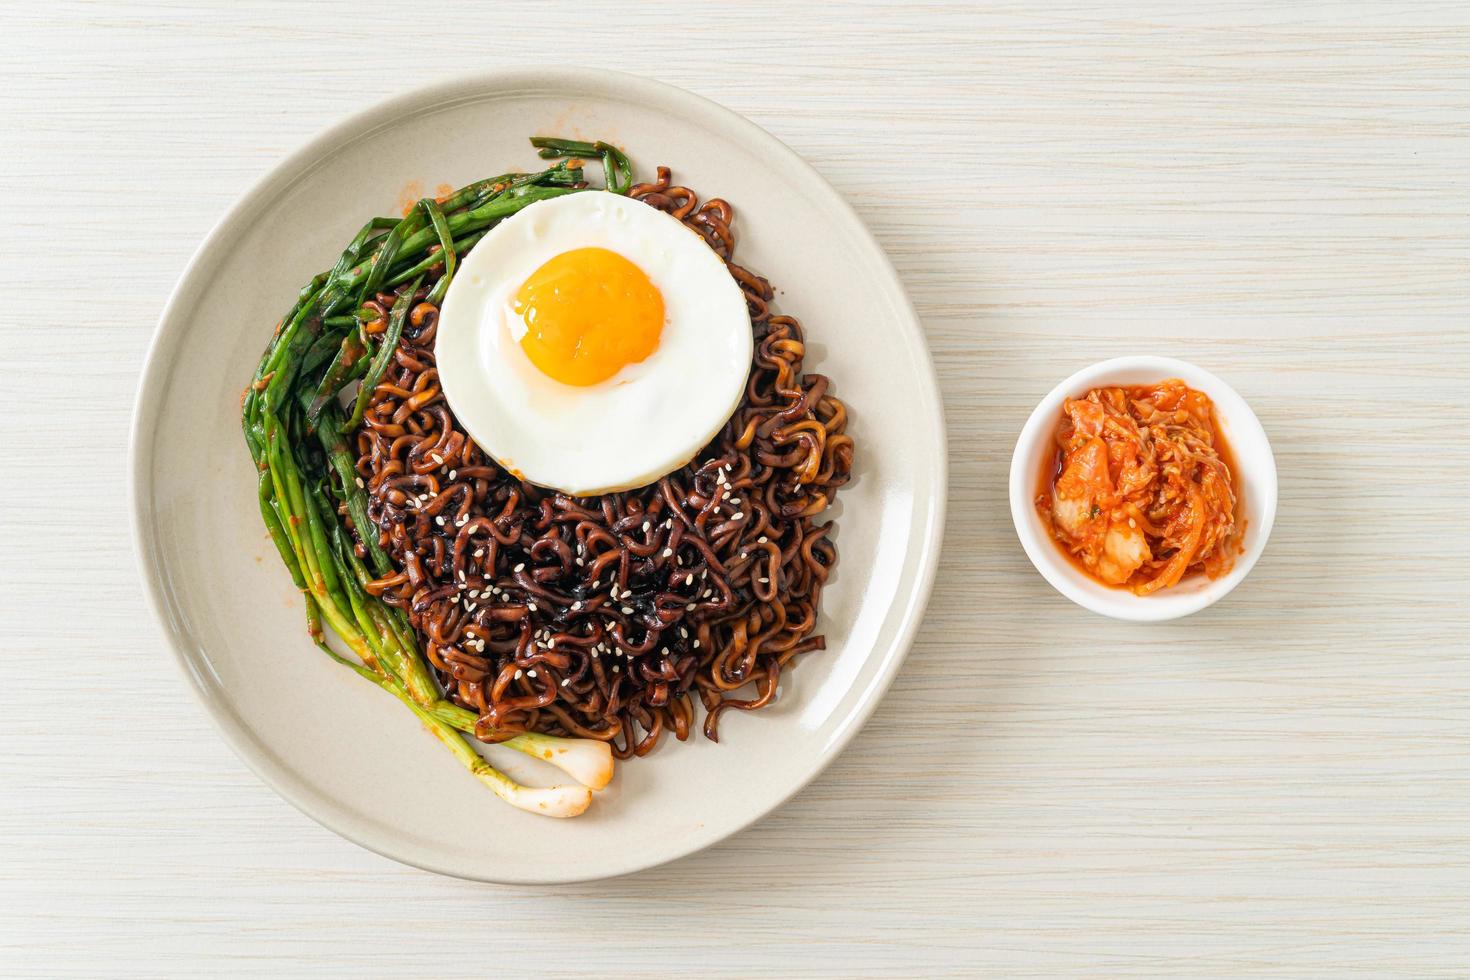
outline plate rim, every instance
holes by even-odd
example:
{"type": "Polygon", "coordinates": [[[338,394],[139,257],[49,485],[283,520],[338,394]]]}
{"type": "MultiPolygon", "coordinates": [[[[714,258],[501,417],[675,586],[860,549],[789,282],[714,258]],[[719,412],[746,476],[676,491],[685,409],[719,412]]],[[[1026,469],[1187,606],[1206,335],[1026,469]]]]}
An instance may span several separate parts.
{"type": "Polygon", "coordinates": [[[462,880],[504,884],[558,884],[610,879],[643,871],[685,858],[745,830],[780,808],[825,771],[868,721],[893,682],[916,637],[936,579],[948,503],[948,440],[939,385],[926,335],[910,297],[890,258],[846,199],[796,151],[743,115],[703,96],[659,80],[615,70],[522,68],[458,74],[403,91],[344,116],[297,146],[257,178],[213,224],[182,269],[155,324],[137,382],[129,431],[127,501],[134,555],[148,608],[191,692],[229,748],[268,788],[317,824],[364,849],[404,865],[462,880]],[[478,101],[500,89],[584,85],[594,75],[625,95],[641,93],[675,103],[740,132],[760,154],[799,174],[822,194],[824,209],[840,222],[881,271],[900,317],[905,345],[924,381],[922,412],[935,448],[928,467],[927,523],[923,524],[914,583],[896,597],[901,619],[873,680],[835,735],[811,760],[805,773],[769,803],[736,823],[651,861],[632,859],[615,868],[589,873],[489,876],[415,857],[346,826],[330,796],[274,758],[254,736],[226,698],[216,697],[202,681],[166,594],[151,507],[152,433],[178,341],[187,327],[181,312],[191,294],[200,291],[203,271],[228,244],[228,230],[308,173],[334,148],[363,137],[414,108],[421,110],[457,101],[478,101]]]}

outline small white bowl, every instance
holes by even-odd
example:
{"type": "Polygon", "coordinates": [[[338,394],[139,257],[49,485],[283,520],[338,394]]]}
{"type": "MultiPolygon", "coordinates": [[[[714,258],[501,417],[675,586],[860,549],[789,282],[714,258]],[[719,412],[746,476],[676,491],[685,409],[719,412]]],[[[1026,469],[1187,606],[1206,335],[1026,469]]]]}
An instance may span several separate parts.
{"type": "Polygon", "coordinates": [[[1128,356],[1106,360],[1077,372],[1053,389],[1038,405],[1021,431],[1012,459],[1009,483],[1010,506],[1016,531],[1031,562],[1055,589],[1084,608],[1113,618],[1132,621],[1163,621],[1186,616],[1208,607],[1234,589],[1252,569],[1264,549],[1274,521],[1278,492],[1276,467],[1270,443],[1256,415],[1230,386],[1207,371],[1181,360],[1154,356],[1128,356]],[[1034,504],[1043,455],[1052,452],[1055,430],[1062,417],[1062,403],[1099,386],[1152,383],[1175,377],[1212,398],[1218,424],[1234,457],[1241,509],[1246,521],[1242,552],[1230,572],[1214,580],[1192,574],[1175,586],[1146,596],[1102,585],[1077,569],[1052,539],[1034,504]]]}

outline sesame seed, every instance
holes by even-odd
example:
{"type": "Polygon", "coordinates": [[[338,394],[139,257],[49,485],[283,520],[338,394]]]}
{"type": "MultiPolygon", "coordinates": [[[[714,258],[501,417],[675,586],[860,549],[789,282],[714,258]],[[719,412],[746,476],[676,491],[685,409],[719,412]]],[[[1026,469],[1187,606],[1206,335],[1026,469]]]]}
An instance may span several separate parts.
{"type": "Polygon", "coordinates": [[[571,678],[566,678],[561,681],[560,687],[567,687],[571,682],[571,678]]]}
{"type": "Polygon", "coordinates": [[[673,549],[669,548],[666,548],[663,553],[663,557],[667,558],[673,555],[673,549]]]}
{"type": "Polygon", "coordinates": [[[525,563],[519,563],[514,567],[513,572],[518,573],[522,572],[525,568],[525,563]]]}
{"type": "Polygon", "coordinates": [[[448,479],[452,480],[456,479],[457,475],[457,470],[451,469],[448,473],[448,479]]]}
{"type": "Polygon", "coordinates": [[[769,578],[762,577],[757,579],[758,584],[769,584],[769,578]]]}
{"type": "Polygon", "coordinates": [[[732,498],[731,503],[734,505],[739,506],[743,504],[743,498],[732,498]]]}
{"type": "Polygon", "coordinates": [[[692,572],[686,576],[684,585],[688,586],[693,584],[695,576],[692,572]]]}
{"type": "Polygon", "coordinates": [[[582,607],[583,604],[579,599],[571,604],[571,609],[574,611],[579,611],[582,607]]]}
{"type": "Polygon", "coordinates": [[[579,556],[575,559],[575,564],[579,567],[583,567],[585,563],[583,557],[579,556]]]}
{"type": "Polygon", "coordinates": [[[631,588],[622,592],[621,597],[625,599],[631,597],[632,593],[631,588]]]}
{"type": "Polygon", "coordinates": [[[634,613],[634,609],[627,606],[621,607],[621,612],[626,615],[631,615],[634,613]]]}
{"type": "Polygon", "coordinates": [[[700,646],[700,640],[696,639],[692,641],[691,646],[692,649],[698,649],[700,646]]]}
{"type": "Polygon", "coordinates": [[[431,454],[431,459],[436,463],[442,466],[444,464],[444,460],[441,455],[435,454],[431,454]]]}
{"type": "Polygon", "coordinates": [[[696,603],[691,602],[685,605],[686,611],[694,611],[696,608],[696,603]]]}
{"type": "Polygon", "coordinates": [[[651,529],[651,521],[645,521],[642,525],[642,531],[647,532],[651,529]]]}
{"type": "Polygon", "coordinates": [[[472,557],[476,558],[480,558],[484,556],[484,548],[478,549],[474,552],[472,557]]]}
{"type": "Polygon", "coordinates": [[[532,613],[537,612],[539,607],[533,602],[529,602],[527,605],[527,609],[532,613]]]}
{"type": "Polygon", "coordinates": [[[679,629],[679,634],[681,638],[687,638],[688,634],[687,629],[681,626],[679,629]]]}
{"type": "Polygon", "coordinates": [[[732,516],[731,520],[739,520],[743,519],[745,515],[744,515],[743,511],[736,511],[732,516]]]}
{"type": "Polygon", "coordinates": [[[523,675],[523,670],[517,669],[514,675],[514,679],[521,679],[523,675]]]}
{"type": "Polygon", "coordinates": [[[526,676],[532,678],[537,676],[535,669],[531,669],[526,672],[526,676]]]}
{"type": "Polygon", "coordinates": [[[365,484],[364,480],[360,477],[355,479],[356,486],[360,488],[365,488],[365,484]]]}
{"type": "Polygon", "coordinates": [[[614,664],[612,668],[612,672],[616,673],[620,672],[620,665],[614,664]]]}
{"type": "Polygon", "coordinates": [[[445,525],[445,519],[441,514],[435,518],[435,524],[441,527],[445,525]]]}

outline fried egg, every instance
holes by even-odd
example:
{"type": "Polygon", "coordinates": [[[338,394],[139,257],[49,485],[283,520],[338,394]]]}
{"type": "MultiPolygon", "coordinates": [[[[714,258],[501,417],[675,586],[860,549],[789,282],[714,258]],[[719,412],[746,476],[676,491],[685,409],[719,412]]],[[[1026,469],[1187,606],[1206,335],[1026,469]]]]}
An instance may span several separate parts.
{"type": "Polygon", "coordinates": [[[451,410],[481,449],[521,479],[579,497],[648,485],[688,462],[716,435],[738,406],[750,369],[753,338],[745,297],[718,254],[679,220],[637,200],[602,191],[585,191],[535,203],[498,225],[465,256],[444,298],[435,341],[438,374],[451,410]]]}

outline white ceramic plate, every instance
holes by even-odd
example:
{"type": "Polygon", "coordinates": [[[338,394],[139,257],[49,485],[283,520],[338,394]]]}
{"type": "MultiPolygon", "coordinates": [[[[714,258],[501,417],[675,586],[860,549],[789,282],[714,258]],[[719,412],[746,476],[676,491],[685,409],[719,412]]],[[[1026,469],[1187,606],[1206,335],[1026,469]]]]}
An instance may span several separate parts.
{"type": "MultiPolygon", "coordinates": [[[[153,606],[192,685],[236,752],[288,801],[343,836],[399,861],[446,874],[503,882],[571,882],[632,872],[691,853],[751,824],[795,793],[829,763],[862,725],[891,681],[918,625],[933,579],[942,528],[946,479],[945,441],[935,379],[920,327],[892,267],[850,208],[811,168],[772,136],[714,103],[659,83],[620,74],[580,70],[487,75],[438,85],[382,104],[327,131],[276,168],[221,221],[189,265],[164,312],[145,368],[134,419],[132,459],[136,543],[153,606]],[[722,743],[666,741],[652,756],[620,765],[614,782],[581,818],[558,822],[510,809],[475,781],[396,701],[315,651],[304,632],[301,603],[262,526],[238,419],[239,396],[274,325],[305,281],[330,265],[367,216],[394,212],[409,183],[411,195],[538,163],[526,139],[532,133],[608,139],[628,148],[641,178],[663,163],[704,197],[724,196],[736,206],[739,261],[774,278],[778,309],[802,317],[810,340],[806,370],[828,373],[850,409],[856,450],[855,479],[838,497],[839,567],[823,597],[822,624],[830,648],[783,673],[779,702],[757,713],[729,713],[721,723],[722,743]]],[[[547,785],[556,773],[510,751],[486,750],[513,775],[547,785]]]]}

